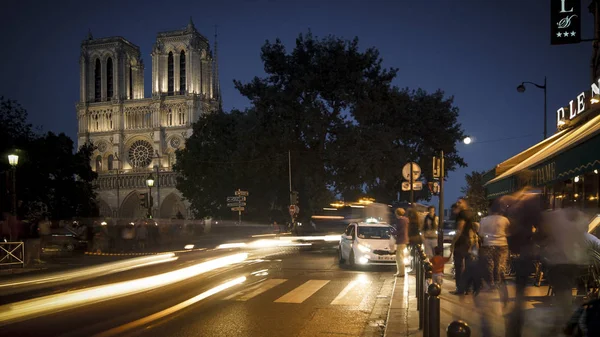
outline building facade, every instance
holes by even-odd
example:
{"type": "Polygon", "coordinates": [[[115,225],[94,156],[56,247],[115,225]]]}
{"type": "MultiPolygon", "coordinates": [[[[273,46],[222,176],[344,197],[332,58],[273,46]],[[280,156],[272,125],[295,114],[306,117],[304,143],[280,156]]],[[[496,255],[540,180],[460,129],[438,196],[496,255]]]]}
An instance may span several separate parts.
{"type": "Polygon", "coordinates": [[[141,207],[140,194],[147,193],[146,178],[152,173],[156,183],[152,189],[152,212],[155,218],[172,218],[180,214],[189,218],[189,206],[175,187],[177,178],[172,170],[175,159],[175,151],[185,146],[185,140],[192,134],[192,125],[203,114],[210,113],[220,108],[221,100],[217,72],[216,50],[213,56],[208,39],[199,33],[190,18],[190,23],[183,29],[158,33],[152,52],[152,94],[150,98],[144,97],[144,66],[139,47],[122,37],[93,38],[90,33],[81,45],[80,68],[80,100],[76,106],[78,125],[78,146],[90,143],[94,146],[91,166],[98,173],[97,186],[98,202],[101,217],[137,218],[144,217],[147,211],[141,207]]]}

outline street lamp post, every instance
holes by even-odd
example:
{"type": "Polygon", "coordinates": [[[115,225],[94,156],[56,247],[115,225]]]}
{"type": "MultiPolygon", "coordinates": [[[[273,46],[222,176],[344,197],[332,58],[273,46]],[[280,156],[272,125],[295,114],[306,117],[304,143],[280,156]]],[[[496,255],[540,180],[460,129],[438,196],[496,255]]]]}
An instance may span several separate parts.
{"type": "Polygon", "coordinates": [[[16,185],[16,165],[17,167],[19,157],[15,154],[11,154],[9,155],[8,156],[8,160],[10,165],[12,169],[12,213],[16,217],[17,209],[16,185]]]}
{"type": "Polygon", "coordinates": [[[439,158],[440,163],[439,168],[440,168],[439,177],[439,190],[438,221],[438,247],[443,247],[444,233],[443,234],[444,214],[444,186],[445,170],[445,166],[444,151],[440,150],[439,154],[439,158]]]}
{"type": "Polygon", "coordinates": [[[153,173],[150,173],[146,180],[146,183],[149,189],[148,197],[148,201],[147,205],[148,209],[148,213],[147,216],[149,219],[152,218],[152,188],[154,185],[154,178],[152,174],[153,173]]]}
{"type": "Polygon", "coordinates": [[[544,89],[544,116],[543,120],[544,126],[543,131],[544,129],[544,139],[548,138],[547,137],[547,84],[546,77],[544,77],[544,83],[545,84],[541,85],[531,82],[523,82],[517,87],[517,91],[521,93],[525,92],[526,89],[525,84],[531,84],[535,86],[540,89],[544,89]]]}
{"type": "Polygon", "coordinates": [[[116,176],[117,176],[116,190],[117,202],[117,219],[121,218],[120,217],[120,169],[121,161],[116,151],[113,156],[116,158],[117,164],[116,176]]]}

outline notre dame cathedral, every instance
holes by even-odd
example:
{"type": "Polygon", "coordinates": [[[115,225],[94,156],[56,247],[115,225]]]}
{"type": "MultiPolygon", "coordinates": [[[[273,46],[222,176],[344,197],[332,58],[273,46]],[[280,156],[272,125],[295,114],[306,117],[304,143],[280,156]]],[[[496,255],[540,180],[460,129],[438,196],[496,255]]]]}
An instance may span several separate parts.
{"type": "Polygon", "coordinates": [[[202,115],[219,109],[221,102],[218,74],[216,38],[213,53],[207,38],[198,32],[190,18],[189,24],[183,29],[158,33],[152,52],[152,98],[144,98],[144,66],[139,47],[122,37],[93,38],[90,33],[81,45],[80,68],[80,101],[76,106],[78,122],[78,144],[92,143],[95,149],[92,158],[92,168],[98,173],[97,188],[100,215],[105,217],[138,218],[145,217],[147,211],[141,206],[140,194],[149,192],[146,181],[151,173],[154,179],[152,211],[154,218],[172,218],[179,215],[190,217],[189,206],[176,188],[175,173],[171,170],[175,160],[175,151],[185,146],[185,139],[192,133],[192,124],[202,115]]]}

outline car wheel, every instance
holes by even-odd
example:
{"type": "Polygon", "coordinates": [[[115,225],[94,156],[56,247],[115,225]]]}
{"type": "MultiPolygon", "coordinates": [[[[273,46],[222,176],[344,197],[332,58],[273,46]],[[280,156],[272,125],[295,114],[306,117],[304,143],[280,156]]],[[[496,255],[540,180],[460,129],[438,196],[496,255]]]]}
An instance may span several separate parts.
{"type": "Polygon", "coordinates": [[[355,267],[355,255],[353,250],[351,250],[349,256],[348,262],[350,267],[355,267]]]}
{"type": "Polygon", "coordinates": [[[340,265],[344,264],[345,261],[343,257],[341,245],[339,248],[338,246],[339,257],[339,261],[338,261],[340,265]]]}

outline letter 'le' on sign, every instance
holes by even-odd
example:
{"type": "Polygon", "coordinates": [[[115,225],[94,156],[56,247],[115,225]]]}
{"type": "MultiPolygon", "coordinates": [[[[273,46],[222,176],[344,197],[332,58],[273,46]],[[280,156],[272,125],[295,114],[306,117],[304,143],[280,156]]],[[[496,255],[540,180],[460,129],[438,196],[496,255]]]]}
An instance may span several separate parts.
{"type": "Polygon", "coordinates": [[[581,0],[551,0],[551,18],[550,22],[551,26],[551,45],[570,44],[581,42],[581,0]]]}

